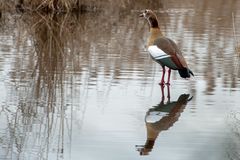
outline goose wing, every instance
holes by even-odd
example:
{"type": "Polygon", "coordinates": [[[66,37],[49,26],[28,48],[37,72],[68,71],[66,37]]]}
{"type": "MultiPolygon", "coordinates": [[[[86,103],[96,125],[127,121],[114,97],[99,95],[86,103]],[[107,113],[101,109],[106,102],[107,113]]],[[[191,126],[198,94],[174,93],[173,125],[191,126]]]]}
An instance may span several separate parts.
{"type": "MultiPolygon", "coordinates": [[[[176,67],[171,67],[174,69],[179,69],[188,68],[187,65],[187,64],[180,50],[177,46],[175,42],[170,39],[165,37],[162,37],[155,40],[153,45],[151,46],[149,46],[148,50],[153,58],[153,59],[157,60],[162,59],[169,57],[171,57],[170,58],[176,67]]],[[[168,66],[167,64],[166,66],[168,66]]]]}

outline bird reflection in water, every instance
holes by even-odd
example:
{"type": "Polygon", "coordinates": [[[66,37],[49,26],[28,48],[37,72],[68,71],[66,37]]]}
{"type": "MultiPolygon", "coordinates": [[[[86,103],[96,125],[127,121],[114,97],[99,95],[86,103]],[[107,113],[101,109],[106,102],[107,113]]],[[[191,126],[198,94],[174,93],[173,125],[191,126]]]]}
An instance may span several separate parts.
{"type": "Polygon", "coordinates": [[[185,108],[187,104],[192,98],[191,96],[190,98],[190,94],[181,94],[178,99],[177,101],[170,101],[170,90],[168,85],[167,88],[167,101],[165,104],[164,86],[161,86],[162,96],[161,103],[156,106],[154,106],[148,110],[145,117],[145,121],[147,133],[147,139],[144,145],[136,145],[137,151],[139,151],[140,155],[148,155],[151,151],[160,132],[166,130],[168,130],[179,118],[181,114],[185,108]]]}

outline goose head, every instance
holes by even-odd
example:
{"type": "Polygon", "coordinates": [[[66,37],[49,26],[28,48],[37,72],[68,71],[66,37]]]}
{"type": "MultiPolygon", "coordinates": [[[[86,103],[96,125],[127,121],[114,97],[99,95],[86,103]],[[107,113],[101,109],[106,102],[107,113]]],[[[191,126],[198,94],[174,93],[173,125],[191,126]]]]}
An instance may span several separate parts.
{"type": "Polygon", "coordinates": [[[150,27],[153,28],[159,28],[159,26],[156,14],[151,10],[147,9],[143,11],[139,16],[140,17],[142,17],[147,20],[150,27]]]}

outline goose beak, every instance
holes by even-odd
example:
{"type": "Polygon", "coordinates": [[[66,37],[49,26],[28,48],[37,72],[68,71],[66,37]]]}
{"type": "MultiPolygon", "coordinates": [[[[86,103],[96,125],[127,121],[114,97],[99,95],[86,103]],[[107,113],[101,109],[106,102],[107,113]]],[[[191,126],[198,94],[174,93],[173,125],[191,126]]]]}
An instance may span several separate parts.
{"type": "Polygon", "coordinates": [[[142,13],[138,15],[140,16],[138,17],[144,17],[144,14],[142,13]]]}

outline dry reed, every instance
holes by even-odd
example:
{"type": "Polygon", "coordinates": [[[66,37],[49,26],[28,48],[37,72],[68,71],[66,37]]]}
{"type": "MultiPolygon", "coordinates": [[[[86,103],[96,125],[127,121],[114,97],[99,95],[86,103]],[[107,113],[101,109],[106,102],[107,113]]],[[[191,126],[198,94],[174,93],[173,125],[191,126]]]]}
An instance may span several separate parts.
{"type": "Polygon", "coordinates": [[[235,21],[234,14],[232,11],[232,20],[233,34],[234,38],[235,46],[236,53],[240,55],[240,49],[239,51],[240,47],[239,42],[236,34],[236,30],[235,21]]]}
{"type": "MultiPolygon", "coordinates": [[[[5,10],[12,10],[16,8],[19,11],[35,11],[54,12],[62,12],[81,11],[94,11],[101,6],[108,4],[112,0],[105,1],[105,2],[93,0],[24,0],[10,1],[4,0],[0,2],[0,11],[4,9],[5,10]]],[[[126,6],[128,1],[126,0],[121,0],[119,4],[123,5],[121,6],[126,6]]]]}
{"type": "Polygon", "coordinates": [[[154,9],[159,9],[158,5],[159,6],[163,6],[161,1],[143,0],[136,1],[132,0],[120,0],[116,2],[115,0],[107,0],[103,1],[99,0],[2,0],[0,3],[0,10],[1,12],[1,8],[7,10],[15,10],[23,12],[26,11],[33,11],[54,12],[68,12],[75,11],[86,12],[99,10],[104,9],[121,8],[129,9],[129,8],[133,9],[140,8],[142,9],[146,7],[154,9]]]}
{"type": "Polygon", "coordinates": [[[237,77],[239,73],[240,53],[240,45],[237,37],[236,28],[234,13],[232,11],[232,22],[233,34],[235,46],[234,45],[235,51],[235,55],[236,53],[235,58],[236,56],[234,63],[234,73],[237,77]]]}

